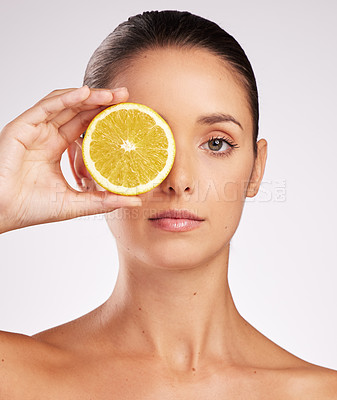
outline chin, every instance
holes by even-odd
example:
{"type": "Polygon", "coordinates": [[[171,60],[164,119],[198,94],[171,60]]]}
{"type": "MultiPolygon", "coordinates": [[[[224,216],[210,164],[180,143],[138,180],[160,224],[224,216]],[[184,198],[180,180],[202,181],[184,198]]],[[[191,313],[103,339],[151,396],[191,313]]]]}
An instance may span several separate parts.
{"type": "MultiPolygon", "coordinates": [[[[211,259],[217,256],[219,249],[215,247],[213,242],[211,245],[207,246],[205,242],[201,245],[196,246],[195,242],[190,244],[181,242],[172,242],[164,244],[159,242],[151,245],[145,245],[138,244],[134,246],[131,245],[133,252],[132,256],[136,257],[136,260],[148,268],[155,270],[173,270],[177,271],[190,270],[197,268],[203,265],[207,265],[211,259]]],[[[127,256],[130,256],[130,252],[127,256]]]]}

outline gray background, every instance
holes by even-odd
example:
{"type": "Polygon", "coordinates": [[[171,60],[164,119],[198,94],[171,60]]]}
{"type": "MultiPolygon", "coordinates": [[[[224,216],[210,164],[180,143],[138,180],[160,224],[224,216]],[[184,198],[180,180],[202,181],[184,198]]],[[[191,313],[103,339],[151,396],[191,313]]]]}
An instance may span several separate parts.
{"type": "MultiPolygon", "coordinates": [[[[336,137],[337,5],[336,1],[223,1],[108,1],[14,1],[0,3],[1,72],[0,121],[1,127],[52,90],[58,88],[81,86],[84,70],[91,54],[103,39],[121,22],[130,16],[146,10],[171,9],[187,10],[215,21],[232,34],[242,45],[251,61],[256,74],[260,95],[261,118],[259,135],[269,142],[269,150],[266,171],[259,194],[247,201],[240,225],[232,241],[230,260],[230,284],[235,302],[241,314],[262,333],[295,355],[315,364],[337,369],[336,260],[336,137]]],[[[118,265],[115,243],[101,215],[64,222],[37,226],[7,233],[0,237],[0,330],[30,334],[69,321],[100,305],[110,295],[115,282],[118,265]]],[[[74,183],[65,156],[62,162],[65,175],[73,187],[74,183]]]]}

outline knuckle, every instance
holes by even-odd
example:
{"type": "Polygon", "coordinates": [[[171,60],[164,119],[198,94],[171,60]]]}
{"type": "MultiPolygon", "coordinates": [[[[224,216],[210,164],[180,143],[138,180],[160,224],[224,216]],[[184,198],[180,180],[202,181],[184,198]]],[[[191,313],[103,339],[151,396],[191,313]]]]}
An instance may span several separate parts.
{"type": "Polygon", "coordinates": [[[53,112],[49,110],[45,103],[43,102],[42,102],[38,105],[40,106],[47,117],[53,114],[53,112]]]}

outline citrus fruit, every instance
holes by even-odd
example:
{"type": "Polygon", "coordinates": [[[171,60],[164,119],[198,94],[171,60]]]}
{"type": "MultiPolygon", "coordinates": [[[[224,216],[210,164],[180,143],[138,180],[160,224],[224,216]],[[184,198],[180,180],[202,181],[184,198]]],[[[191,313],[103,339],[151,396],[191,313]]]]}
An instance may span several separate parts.
{"type": "Polygon", "coordinates": [[[124,195],[135,195],[149,191],[159,185],[167,176],[173,165],[175,154],[175,144],[172,132],[166,121],[152,109],[142,104],[125,102],[107,108],[98,114],[90,123],[85,134],[82,146],[83,159],[87,169],[96,182],[108,191],[124,195]]]}

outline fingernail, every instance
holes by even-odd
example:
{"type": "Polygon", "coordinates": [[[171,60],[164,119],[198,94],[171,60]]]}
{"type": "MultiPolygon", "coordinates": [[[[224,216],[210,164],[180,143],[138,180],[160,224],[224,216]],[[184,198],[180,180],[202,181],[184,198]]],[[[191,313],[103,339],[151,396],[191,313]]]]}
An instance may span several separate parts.
{"type": "Polygon", "coordinates": [[[92,183],[90,179],[85,177],[81,179],[82,190],[84,190],[88,191],[92,187],[92,183]]]}

